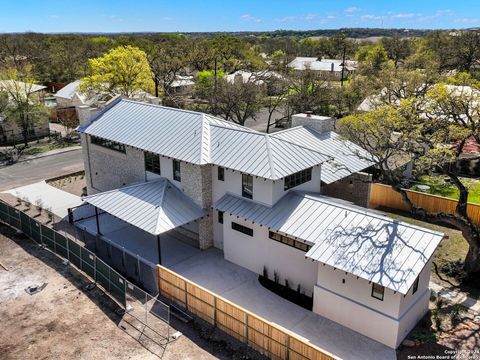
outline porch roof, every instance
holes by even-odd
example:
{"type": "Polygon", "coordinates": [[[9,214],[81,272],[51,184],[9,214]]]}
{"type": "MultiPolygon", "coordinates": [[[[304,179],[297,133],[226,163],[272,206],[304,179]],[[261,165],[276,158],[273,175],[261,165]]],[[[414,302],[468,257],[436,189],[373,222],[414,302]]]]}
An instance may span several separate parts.
{"type": "Polygon", "coordinates": [[[206,211],[199,206],[190,198],[172,184],[166,178],[132,185],[113,190],[91,195],[83,198],[84,201],[116,217],[153,235],[159,235],[182,225],[189,223],[206,215],[206,211]]]}

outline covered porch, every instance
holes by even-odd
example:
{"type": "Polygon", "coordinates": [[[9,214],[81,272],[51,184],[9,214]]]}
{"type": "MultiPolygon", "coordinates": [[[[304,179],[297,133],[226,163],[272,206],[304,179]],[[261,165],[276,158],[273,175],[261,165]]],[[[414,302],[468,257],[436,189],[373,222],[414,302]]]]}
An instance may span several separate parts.
{"type": "Polygon", "coordinates": [[[85,206],[76,210],[75,216],[80,219],[75,222],[76,226],[94,236],[108,241],[118,247],[125,249],[132,254],[137,255],[153,264],[161,264],[170,266],[191,256],[200,251],[198,247],[198,220],[204,217],[207,213],[167,180],[163,179],[132,185],[109,191],[88,196],[83,199],[85,206]]]}

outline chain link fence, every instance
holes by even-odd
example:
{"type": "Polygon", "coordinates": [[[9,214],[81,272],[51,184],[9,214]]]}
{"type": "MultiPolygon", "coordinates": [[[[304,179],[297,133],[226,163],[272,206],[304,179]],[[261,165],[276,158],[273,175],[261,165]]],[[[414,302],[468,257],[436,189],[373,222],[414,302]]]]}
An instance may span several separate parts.
{"type": "Polygon", "coordinates": [[[156,299],[158,292],[157,270],[155,265],[149,264],[144,260],[140,261],[139,257],[129,253],[124,249],[119,249],[105,239],[99,239],[86,231],[82,231],[87,248],[81,245],[78,241],[62,234],[48,226],[38,222],[27,214],[0,200],[0,221],[22,232],[30,238],[65,260],[86,275],[107,294],[125,309],[125,313],[137,319],[143,326],[142,332],[146,326],[158,335],[157,341],[164,346],[168,342],[170,330],[170,306],[156,299]],[[142,286],[150,291],[150,294],[131,282],[124,276],[115,270],[114,267],[133,273],[133,279],[143,281],[142,286]],[[97,256],[94,252],[88,249],[88,244],[99,251],[101,255],[97,256]],[[111,264],[102,259],[103,255],[111,264]],[[155,281],[155,286],[151,285],[155,281]]]}

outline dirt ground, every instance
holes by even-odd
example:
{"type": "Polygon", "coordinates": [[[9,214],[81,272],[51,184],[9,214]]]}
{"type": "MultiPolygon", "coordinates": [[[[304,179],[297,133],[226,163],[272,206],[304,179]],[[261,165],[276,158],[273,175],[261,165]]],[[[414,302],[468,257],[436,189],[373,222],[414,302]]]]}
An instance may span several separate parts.
{"type": "Polygon", "coordinates": [[[443,356],[450,355],[444,359],[454,359],[459,360],[464,359],[475,360],[480,359],[480,314],[476,314],[469,312],[463,307],[436,300],[430,302],[430,311],[417,325],[412,331],[407,338],[416,342],[417,346],[411,347],[401,346],[397,351],[397,356],[399,360],[417,358],[422,355],[425,356],[443,356]],[[452,351],[457,351],[456,357],[453,357],[452,351]]]}
{"type": "Polygon", "coordinates": [[[261,357],[256,353],[246,352],[244,346],[226,341],[228,338],[197,323],[185,324],[173,318],[171,334],[177,330],[181,331],[184,335],[162,347],[152,345],[142,333],[130,326],[133,320],[116,313],[121,308],[98,288],[90,291],[83,290],[83,286],[89,283],[88,279],[71,267],[64,265],[60,259],[24,236],[16,234],[14,230],[0,224],[0,263],[8,268],[8,272],[0,265],[0,356],[1,360],[14,359],[168,359],[209,359],[256,358],[261,357]],[[40,292],[32,295],[26,294],[25,287],[45,284],[45,288],[40,292]]]}
{"type": "Polygon", "coordinates": [[[80,196],[86,195],[86,184],[85,175],[83,171],[76,173],[47,181],[49,185],[56,187],[62,190],[75,195],[80,196]]]}

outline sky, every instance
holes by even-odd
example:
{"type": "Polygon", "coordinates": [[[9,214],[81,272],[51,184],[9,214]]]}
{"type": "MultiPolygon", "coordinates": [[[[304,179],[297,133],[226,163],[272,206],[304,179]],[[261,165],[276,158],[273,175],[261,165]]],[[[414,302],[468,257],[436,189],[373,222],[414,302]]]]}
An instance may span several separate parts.
{"type": "Polygon", "coordinates": [[[17,0],[0,0],[0,32],[22,32],[29,31],[53,33],[60,32],[139,32],[143,31],[158,32],[249,31],[266,31],[282,29],[300,30],[331,29],[346,27],[362,27],[440,29],[480,27],[480,0],[356,0],[318,0],[314,1],[300,0],[205,0],[199,1],[187,0],[17,0]]]}

